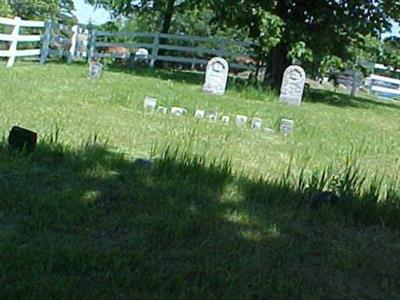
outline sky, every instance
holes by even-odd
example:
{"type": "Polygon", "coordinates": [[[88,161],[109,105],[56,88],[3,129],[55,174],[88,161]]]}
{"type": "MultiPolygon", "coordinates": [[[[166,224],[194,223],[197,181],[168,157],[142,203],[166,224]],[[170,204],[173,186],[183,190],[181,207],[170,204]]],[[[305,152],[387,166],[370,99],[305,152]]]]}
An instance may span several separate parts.
{"type": "Polygon", "coordinates": [[[96,11],[92,5],[86,4],[84,0],[72,0],[74,1],[75,9],[75,14],[78,18],[79,22],[83,24],[86,24],[91,20],[93,24],[100,25],[110,20],[110,16],[108,12],[106,10],[102,9],[96,9],[96,11]]]}

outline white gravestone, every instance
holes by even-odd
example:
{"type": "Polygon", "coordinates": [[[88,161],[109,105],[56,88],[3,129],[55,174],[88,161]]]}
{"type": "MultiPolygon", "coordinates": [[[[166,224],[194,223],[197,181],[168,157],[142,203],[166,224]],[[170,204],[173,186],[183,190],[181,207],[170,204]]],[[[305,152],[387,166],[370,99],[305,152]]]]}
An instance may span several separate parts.
{"type": "Polygon", "coordinates": [[[99,63],[95,62],[91,62],[89,65],[89,69],[88,74],[89,79],[98,79],[101,77],[102,73],[102,69],[103,65],[99,63]]]}
{"type": "Polygon", "coordinates": [[[195,111],[194,118],[201,119],[205,117],[205,111],[203,110],[198,109],[195,111]]]}
{"type": "Polygon", "coordinates": [[[187,114],[187,110],[183,108],[177,107],[172,107],[171,110],[171,114],[177,116],[183,116],[187,114]]]}
{"type": "Polygon", "coordinates": [[[216,122],[218,119],[218,112],[210,112],[208,115],[208,117],[209,121],[214,122],[216,122]]]}
{"type": "Polygon", "coordinates": [[[270,134],[274,133],[274,130],[270,128],[266,127],[265,126],[264,131],[265,133],[270,134]]]}
{"type": "Polygon", "coordinates": [[[254,129],[261,129],[262,127],[263,122],[262,119],[257,118],[253,118],[251,122],[251,128],[254,129]]]}
{"type": "Polygon", "coordinates": [[[282,86],[281,85],[280,101],[289,104],[299,106],[301,105],[304,89],[306,79],[306,75],[304,69],[299,66],[295,65],[294,66],[290,66],[284,71],[282,86]]]}
{"type": "Polygon", "coordinates": [[[205,79],[205,83],[203,87],[203,91],[206,92],[218,95],[223,95],[225,92],[228,78],[229,66],[227,61],[223,58],[215,57],[209,61],[207,65],[205,79]]]}
{"type": "Polygon", "coordinates": [[[149,56],[149,51],[147,49],[143,48],[140,48],[135,51],[134,61],[143,61],[148,60],[149,56]]]}
{"type": "Polygon", "coordinates": [[[281,119],[280,126],[280,131],[285,134],[289,134],[293,132],[294,125],[294,121],[289,119],[281,119]]]}
{"type": "Polygon", "coordinates": [[[228,116],[222,116],[221,121],[223,124],[229,124],[230,121],[230,117],[228,116]]]}
{"type": "Polygon", "coordinates": [[[163,106],[159,106],[157,110],[158,112],[163,114],[167,114],[168,110],[168,108],[163,106]]]}
{"type": "Polygon", "coordinates": [[[154,111],[156,109],[157,103],[157,99],[149,97],[145,97],[144,103],[144,107],[146,111],[154,111]]]}
{"type": "Polygon", "coordinates": [[[235,121],[236,125],[239,126],[243,126],[247,123],[248,119],[248,117],[246,116],[241,115],[237,115],[235,121]]]}

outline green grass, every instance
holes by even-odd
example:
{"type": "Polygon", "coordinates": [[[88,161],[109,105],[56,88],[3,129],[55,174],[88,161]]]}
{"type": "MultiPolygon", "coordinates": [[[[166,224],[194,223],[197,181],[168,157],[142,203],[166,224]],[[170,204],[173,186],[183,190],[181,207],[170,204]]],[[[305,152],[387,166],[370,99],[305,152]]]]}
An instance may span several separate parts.
{"type": "Polygon", "coordinates": [[[32,298],[243,299],[396,299],[400,297],[399,233],[399,197],[397,185],[399,142],[398,105],[367,99],[350,99],[343,95],[314,90],[299,109],[278,104],[274,94],[232,86],[224,97],[201,94],[201,78],[194,74],[142,71],[127,73],[111,68],[100,81],[86,81],[86,66],[44,65],[20,65],[10,70],[0,69],[0,124],[4,135],[14,123],[39,131],[41,142],[36,152],[29,156],[9,152],[4,144],[0,149],[0,298],[32,298]],[[296,123],[295,133],[287,137],[217,124],[186,117],[181,118],[143,113],[142,103],[145,96],[155,96],[164,106],[181,105],[193,111],[196,107],[221,111],[231,115],[244,114],[263,118],[267,126],[276,128],[280,117],[292,117],[296,123]],[[309,203],[311,193],[323,186],[333,188],[345,200],[338,206],[311,210],[309,203]],[[151,155],[159,160],[152,169],[143,169],[132,163],[132,157],[151,155]]]}

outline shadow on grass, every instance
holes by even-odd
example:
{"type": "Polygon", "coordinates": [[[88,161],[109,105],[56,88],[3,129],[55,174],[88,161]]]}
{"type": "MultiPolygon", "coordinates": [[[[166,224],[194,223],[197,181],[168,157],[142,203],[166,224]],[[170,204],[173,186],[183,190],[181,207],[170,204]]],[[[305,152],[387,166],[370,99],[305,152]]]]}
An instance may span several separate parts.
{"type": "Polygon", "coordinates": [[[307,204],[308,195],[279,182],[256,181],[234,177],[227,162],[208,163],[187,153],[166,150],[154,165],[139,164],[102,146],[91,145],[78,150],[69,149],[56,144],[41,144],[33,155],[26,156],[9,152],[4,145],[0,149],[0,269],[1,298],[60,298],[209,299],[327,299],[341,299],[350,294],[355,298],[395,298],[400,295],[400,290],[396,282],[400,275],[396,260],[397,250],[392,246],[394,235],[388,228],[358,227],[353,219],[330,207],[312,211],[307,204]]]}
{"type": "Polygon", "coordinates": [[[386,101],[377,99],[376,100],[364,97],[353,97],[349,95],[338,92],[329,91],[320,89],[310,89],[306,94],[304,100],[306,102],[327,104],[332,106],[341,107],[369,108],[377,107],[400,108],[400,103],[395,102],[391,100],[386,101]]]}

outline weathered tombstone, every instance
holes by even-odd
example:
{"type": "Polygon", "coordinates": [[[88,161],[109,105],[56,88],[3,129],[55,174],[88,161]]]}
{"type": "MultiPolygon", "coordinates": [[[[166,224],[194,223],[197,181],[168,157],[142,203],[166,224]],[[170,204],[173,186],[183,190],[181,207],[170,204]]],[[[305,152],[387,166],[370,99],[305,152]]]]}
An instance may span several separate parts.
{"type": "Polygon", "coordinates": [[[177,116],[183,116],[187,114],[187,110],[183,108],[177,107],[172,107],[171,110],[171,114],[177,116]]]}
{"type": "Polygon", "coordinates": [[[280,101],[288,104],[300,106],[302,100],[306,78],[306,75],[304,69],[297,65],[293,65],[288,67],[284,72],[282,86],[281,85],[280,101]]]}
{"type": "Polygon", "coordinates": [[[214,122],[216,122],[218,119],[218,112],[210,112],[208,115],[208,117],[209,121],[214,122]]]}
{"type": "Polygon", "coordinates": [[[241,115],[237,115],[235,121],[236,125],[239,126],[243,126],[247,123],[248,119],[248,117],[246,116],[241,115]]]}
{"type": "Polygon", "coordinates": [[[265,127],[264,130],[265,133],[270,134],[274,133],[274,130],[270,128],[265,127]]]}
{"type": "Polygon", "coordinates": [[[254,129],[261,129],[262,127],[263,122],[262,119],[257,118],[253,118],[251,122],[251,128],[254,129]]]}
{"type": "Polygon", "coordinates": [[[155,111],[157,104],[157,99],[149,97],[145,97],[144,103],[144,107],[146,111],[150,111],[151,112],[155,111]]]}
{"type": "Polygon", "coordinates": [[[145,48],[140,48],[135,51],[134,61],[145,61],[149,59],[149,51],[145,48]]]}
{"type": "Polygon", "coordinates": [[[33,152],[35,149],[37,141],[37,133],[34,132],[17,126],[13,126],[11,130],[8,139],[8,144],[11,149],[22,151],[20,150],[25,150],[28,152],[33,152]]]}
{"type": "Polygon", "coordinates": [[[206,70],[205,79],[205,83],[203,87],[203,91],[206,92],[218,95],[222,95],[225,93],[228,77],[229,67],[228,62],[224,59],[219,57],[215,57],[208,62],[206,70]]]}
{"type": "Polygon", "coordinates": [[[97,62],[90,62],[89,66],[89,70],[88,75],[89,79],[98,79],[101,77],[102,73],[102,69],[103,65],[97,62]]]}
{"type": "Polygon", "coordinates": [[[196,109],[194,116],[194,118],[201,119],[205,117],[205,112],[204,110],[196,109]]]}
{"type": "Polygon", "coordinates": [[[157,109],[158,112],[163,114],[167,114],[168,110],[168,108],[163,106],[159,106],[157,109]]]}
{"type": "Polygon", "coordinates": [[[230,117],[228,116],[222,116],[221,121],[223,124],[229,124],[230,121],[230,117]]]}
{"type": "Polygon", "coordinates": [[[285,134],[289,134],[293,132],[294,125],[294,121],[289,119],[281,119],[280,126],[280,131],[285,134]]]}

